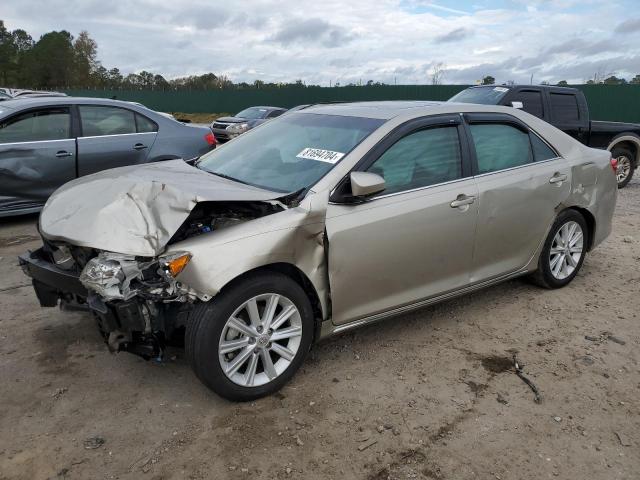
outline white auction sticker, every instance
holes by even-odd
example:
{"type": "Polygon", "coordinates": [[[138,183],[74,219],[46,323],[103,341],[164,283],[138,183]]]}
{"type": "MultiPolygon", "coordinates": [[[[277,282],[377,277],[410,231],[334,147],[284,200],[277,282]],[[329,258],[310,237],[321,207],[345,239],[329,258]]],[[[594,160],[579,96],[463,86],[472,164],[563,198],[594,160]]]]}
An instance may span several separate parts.
{"type": "Polygon", "coordinates": [[[314,148],[306,148],[296,155],[297,158],[301,158],[320,161],[329,163],[334,164],[340,160],[346,154],[339,152],[314,148]]]}
{"type": "Polygon", "coordinates": [[[503,87],[496,87],[492,90],[503,93],[508,91],[510,89],[503,87]]]}

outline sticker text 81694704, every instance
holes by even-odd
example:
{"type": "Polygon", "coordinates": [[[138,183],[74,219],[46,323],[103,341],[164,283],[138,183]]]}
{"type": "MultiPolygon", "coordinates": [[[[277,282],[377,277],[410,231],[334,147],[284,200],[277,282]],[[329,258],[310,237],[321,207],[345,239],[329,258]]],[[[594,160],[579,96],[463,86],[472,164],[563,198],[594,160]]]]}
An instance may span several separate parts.
{"type": "Polygon", "coordinates": [[[297,158],[301,158],[325,162],[329,163],[334,164],[340,160],[345,155],[344,153],[328,150],[313,148],[306,148],[296,155],[297,158]]]}

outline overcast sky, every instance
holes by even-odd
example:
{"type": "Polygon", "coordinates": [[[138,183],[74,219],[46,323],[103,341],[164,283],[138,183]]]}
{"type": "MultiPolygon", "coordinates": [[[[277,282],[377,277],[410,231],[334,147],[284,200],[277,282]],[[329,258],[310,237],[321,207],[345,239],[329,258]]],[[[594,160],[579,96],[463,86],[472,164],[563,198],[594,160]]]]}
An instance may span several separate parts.
{"type": "Polygon", "coordinates": [[[0,15],[8,29],[24,28],[36,39],[46,31],[66,29],[75,36],[86,29],[98,44],[98,56],[106,68],[118,67],[125,73],[147,70],[169,78],[209,72],[226,75],[234,81],[292,81],[298,79],[323,85],[371,80],[397,84],[429,83],[429,72],[434,64],[446,63],[445,83],[472,83],[486,75],[493,75],[499,83],[511,80],[528,84],[532,74],[535,82],[566,80],[580,83],[599,71],[629,78],[640,72],[640,0],[458,0],[276,0],[239,0],[223,2],[216,0],[119,0],[3,0],[0,15]]]}

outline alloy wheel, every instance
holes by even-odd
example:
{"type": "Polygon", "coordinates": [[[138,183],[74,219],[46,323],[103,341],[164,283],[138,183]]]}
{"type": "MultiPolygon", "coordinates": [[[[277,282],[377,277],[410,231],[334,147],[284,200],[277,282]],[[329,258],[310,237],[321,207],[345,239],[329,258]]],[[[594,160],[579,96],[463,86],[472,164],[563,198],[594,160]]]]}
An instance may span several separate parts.
{"type": "Polygon", "coordinates": [[[584,236],[582,228],[576,221],[569,221],[561,226],[554,237],[551,247],[549,257],[549,264],[552,275],[559,280],[563,280],[568,277],[575,271],[579,264],[584,251],[584,236]]]}
{"type": "Polygon", "coordinates": [[[302,337],[302,323],[300,313],[294,303],[284,296],[271,293],[256,296],[246,301],[228,318],[222,331],[218,347],[218,353],[220,364],[224,373],[232,382],[245,387],[255,387],[271,382],[285,371],[293,361],[300,346],[302,337]]]}
{"type": "Polygon", "coordinates": [[[629,175],[631,171],[631,162],[629,158],[625,155],[620,155],[622,156],[617,157],[617,162],[616,177],[618,183],[622,183],[629,175]]]}

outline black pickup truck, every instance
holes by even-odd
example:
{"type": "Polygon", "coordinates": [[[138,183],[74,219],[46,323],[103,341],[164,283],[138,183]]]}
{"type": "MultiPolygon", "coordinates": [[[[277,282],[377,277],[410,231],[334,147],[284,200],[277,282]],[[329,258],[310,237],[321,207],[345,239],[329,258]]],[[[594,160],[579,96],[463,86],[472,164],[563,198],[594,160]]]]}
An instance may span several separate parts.
{"type": "Polygon", "coordinates": [[[637,166],[640,156],[640,125],[636,124],[591,120],[587,102],[583,93],[579,89],[565,87],[525,85],[491,85],[469,87],[448,100],[452,102],[486,104],[509,106],[521,109],[546,121],[590,147],[607,149],[618,162],[617,173],[618,188],[622,188],[630,181],[637,166]]]}

